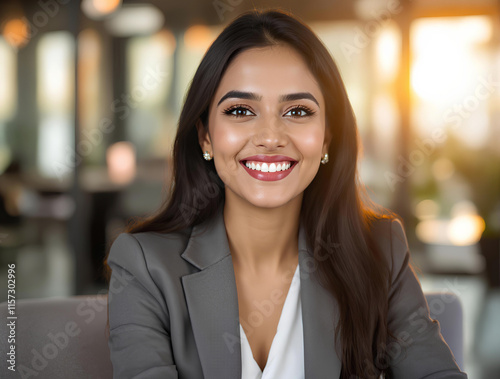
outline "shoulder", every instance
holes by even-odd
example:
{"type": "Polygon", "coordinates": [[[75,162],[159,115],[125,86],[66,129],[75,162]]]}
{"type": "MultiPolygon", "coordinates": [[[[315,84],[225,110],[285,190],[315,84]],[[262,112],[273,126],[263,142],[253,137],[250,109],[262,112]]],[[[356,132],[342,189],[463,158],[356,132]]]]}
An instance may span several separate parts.
{"type": "Polygon", "coordinates": [[[184,272],[184,268],[187,264],[181,256],[187,245],[190,237],[191,227],[182,231],[169,233],[150,232],[132,233],[123,233],[119,234],[110,247],[107,263],[112,269],[116,266],[120,266],[136,277],[146,274],[153,276],[157,273],[158,274],[169,272],[184,272]]]}
{"type": "Polygon", "coordinates": [[[409,264],[410,254],[405,228],[402,220],[398,218],[381,218],[372,222],[370,229],[371,235],[373,239],[387,263],[388,266],[391,273],[391,281],[393,283],[401,269],[409,264]]]}

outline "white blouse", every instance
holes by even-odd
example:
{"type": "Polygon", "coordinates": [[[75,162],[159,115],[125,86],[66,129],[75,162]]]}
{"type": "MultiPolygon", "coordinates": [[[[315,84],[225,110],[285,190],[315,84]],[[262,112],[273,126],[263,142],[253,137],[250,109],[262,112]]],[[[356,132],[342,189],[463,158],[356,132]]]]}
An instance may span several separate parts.
{"type": "Polygon", "coordinates": [[[299,266],[298,264],[285,300],[275,336],[274,337],[270,349],[266,365],[263,372],[254,358],[247,337],[240,323],[242,370],[242,379],[277,379],[281,378],[292,379],[301,379],[305,378],[304,367],[304,357],[303,334],[300,292],[300,283],[299,266]]]}

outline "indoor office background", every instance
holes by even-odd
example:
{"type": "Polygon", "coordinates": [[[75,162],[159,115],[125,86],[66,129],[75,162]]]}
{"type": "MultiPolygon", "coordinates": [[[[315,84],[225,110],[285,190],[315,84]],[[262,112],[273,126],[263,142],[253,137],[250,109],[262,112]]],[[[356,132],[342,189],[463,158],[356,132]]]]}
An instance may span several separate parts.
{"type": "MultiPolygon", "coordinates": [[[[131,219],[154,211],[168,195],[172,147],[184,94],[205,51],[224,26],[241,12],[256,7],[280,7],[302,18],[320,36],[339,66],[357,118],[363,149],[359,157],[360,173],[374,201],[388,207],[403,217],[413,260],[424,291],[452,291],[460,297],[464,313],[465,368],[471,379],[500,378],[500,135],[500,0],[436,0],[430,1],[350,0],[272,1],[240,0],[130,1],[108,0],[13,0],[0,2],[0,288],[6,288],[7,263],[16,263],[16,298],[21,299],[101,293],[107,288],[101,274],[103,257],[110,242],[131,219]]],[[[0,292],[0,301],[6,300],[6,290],[0,292]]]]}

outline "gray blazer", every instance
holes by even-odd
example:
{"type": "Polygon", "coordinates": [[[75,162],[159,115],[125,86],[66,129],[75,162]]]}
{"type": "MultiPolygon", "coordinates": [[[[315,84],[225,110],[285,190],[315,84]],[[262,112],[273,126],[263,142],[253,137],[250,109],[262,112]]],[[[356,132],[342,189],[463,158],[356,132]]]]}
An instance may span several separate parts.
{"type": "MultiPolygon", "coordinates": [[[[112,270],[109,286],[109,315],[110,329],[109,344],[115,379],[133,378],[240,379],[242,366],[240,345],[238,301],[232,259],[229,249],[221,206],[220,211],[214,219],[180,232],[167,234],[152,232],[130,234],[122,232],[111,246],[108,262],[112,270]]],[[[449,348],[442,338],[438,324],[430,319],[427,304],[416,276],[408,265],[410,254],[403,226],[399,221],[380,220],[374,227],[374,234],[392,269],[392,285],[389,296],[389,327],[403,342],[390,345],[390,370],[393,378],[468,378],[459,369],[449,348]]],[[[339,378],[342,362],[334,346],[334,320],[338,320],[338,307],[336,301],[315,279],[311,248],[306,243],[304,227],[301,223],[299,231],[299,265],[301,285],[300,290],[302,309],[305,375],[306,379],[339,378]]]]}

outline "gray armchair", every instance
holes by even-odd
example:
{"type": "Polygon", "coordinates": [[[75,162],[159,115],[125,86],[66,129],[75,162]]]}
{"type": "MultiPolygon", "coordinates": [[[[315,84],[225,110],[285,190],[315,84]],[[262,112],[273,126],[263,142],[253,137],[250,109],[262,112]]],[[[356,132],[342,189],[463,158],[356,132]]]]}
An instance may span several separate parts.
{"type": "Polygon", "coordinates": [[[7,314],[8,308],[5,302],[0,304],[0,315],[2,322],[0,328],[0,351],[2,358],[0,364],[1,377],[31,377],[39,379],[84,379],[101,379],[112,378],[112,367],[110,359],[106,333],[107,309],[107,295],[95,295],[91,296],[76,296],[64,298],[29,299],[16,301],[16,361],[17,375],[8,376],[8,363],[5,358],[9,352],[7,340],[9,333],[7,314]]]}
{"type": "Polygon", "coordinates": [[[439,322],[442,336],[452,351],[456,361],[462,371],[464,371],[463,360],[463,312],[462,305],[459,298],[453,292],[436,292],[432,293],[426,293],[425,295],[429,308],[431,317],[439,322]]]}
{"type": "MultiPolygon", "coordinates": [[[[64,298],[30,299],[16,301],[16,367],[19,372],[11,377],[30,377],[54,379],[64,378],[83,379],[105,379],[112,378],[112,369],[107,341],[106,323],[107,317],[107,295],[95,295],[91,296],[76,296],[64,298]]],[[[426,295],[432,317],[439,321],[443,337],[452,350],[459,366],[463,369],[463,353],[462,308],[458,297],[451,293],[433,293],[426,295]]],[[[0,316],[3,321],[0,327],[0,373],[8,373],[6,357],[10,351],[7,341],[10,329],[7,325],[8,309],[7,303],[0,304],[0,316]]]]}

